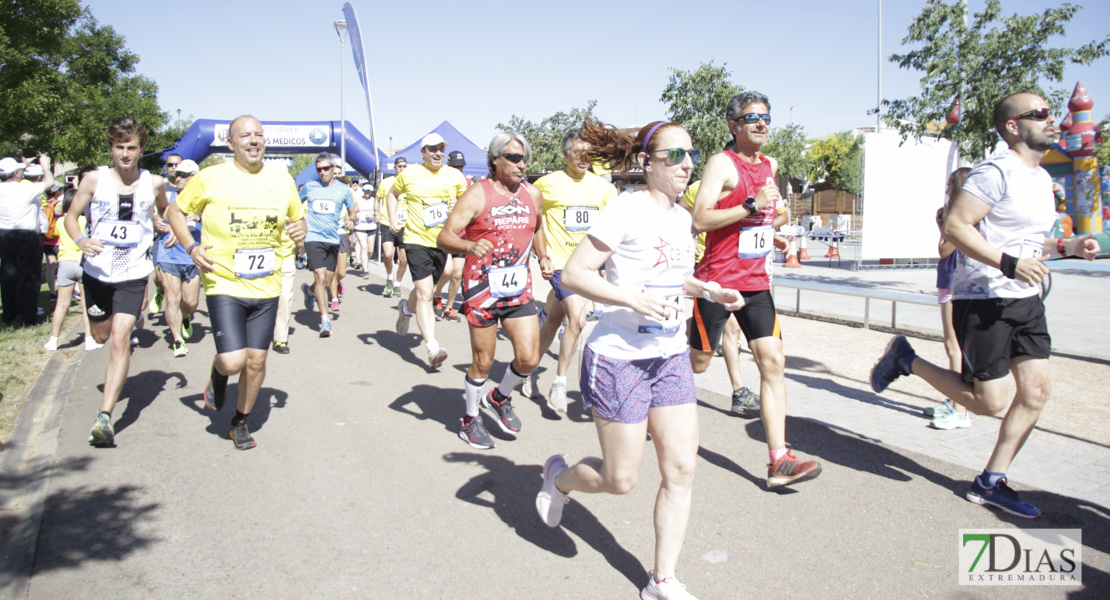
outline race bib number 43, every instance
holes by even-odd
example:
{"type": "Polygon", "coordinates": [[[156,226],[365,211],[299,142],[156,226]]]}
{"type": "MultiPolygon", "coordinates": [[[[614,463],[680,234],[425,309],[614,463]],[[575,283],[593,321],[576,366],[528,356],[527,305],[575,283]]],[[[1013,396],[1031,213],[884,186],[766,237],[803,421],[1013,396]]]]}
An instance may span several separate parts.
{"type": "Polygon", "coordinates": [[[107,245],[122,248],[129,248],[137,246],[140,240],[142,229],[140,223],[136,221],[108,220],[99,220],[93,236],[107,245]]]}
{"type": "Polygon", "coordinates": [[[771,251],[773,247],[773,227],[768,225],[762,226],[745,227],[740,230],[738,241],[738,257],[743,259],[746,258],[761,258],[767,256],[771,251]]]}
{"type": "Polygon", "coordinates": [[[236,278],[245,279],[251,279],[265,277],[271,275],[275,272],[275,256],[273,247],[246,249],[236,249],[234,256],[234,274],[236,278]]]}
{"type": "Polygon", "coordinates": [[[565,208],[564,215],[564,220],[567,231],[585,231],[589,229],[598,212],[596,207],[574,206],[565,208]]]}
{"type": "Polygon", "coordinates": [[[491,296],[495,298],[509,298],[518,296],[524,292],[526,287],[528,278],[527,268],[524,264],[507,267],[489,267],[488,277],[491,296]]]}

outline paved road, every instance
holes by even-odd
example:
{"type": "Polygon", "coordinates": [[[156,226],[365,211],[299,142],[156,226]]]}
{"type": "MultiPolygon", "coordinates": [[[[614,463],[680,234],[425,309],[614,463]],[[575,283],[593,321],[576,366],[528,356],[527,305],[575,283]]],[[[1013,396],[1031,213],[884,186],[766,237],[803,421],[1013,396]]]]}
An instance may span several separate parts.
{"type": "MultiPolygon", "coordinates": [[[[498,435],[494,451],[475,451],[456,437],[469,352],[465,324],[440,323],[440,341],[452,353],[440,372],[428,373],[415,333],[402,339],[393,332],[396,301],[381,299],[382,278],[352,279],[331,339],[319,339],[313,329],[319,318],[298,306],[289,356],[271,354],[267,379],[251,422],[259,448],[237,453],[227,437],[232,407],[216,415],[202,408],[201,394],[214,350],[203,310],[188,358],[172,359],[159,318],[143,336],[115,417],[118,448],[92,449],[85,441],[98,405],[107,353],[72,349],[53,360],[15,440],[4,453],[0,531],[9,533],[0,598],[118,597],[355,598],[636,598],[652,562],[651,507],[659,479],[653,450],[648,450],[639,486],[625,497],[574,495],[559,529],[544,527],[532,508],[543,460],[560,451],[571,460],[599,453],[593,427],[580,409],[576,368],[571,374],[571,411],[561,419],[537,401],[515,400],[525,427],[517,440],[498,435]],[[35,524],[35,490],[43,491],[40,529],[35,524]]],[[[914,387],[879,397],[864,390],[867,369],[889,335],[789,317],[788,438],[802,454],[822,460],[825,470],[819,479],[777,493],[764,490],[766,451],[761,424],[729,416],[720,360],[698,381],[702,432],[694,508],[678,574],[700,598],[783,598],[998,597],[1001,591],[958,585],[958,530],[979,528],[1082,528],[1085,588],[1006,588],[1014,598],[1105,598],[1110,592],[1110,510],[1089,491],[1051,487],[1067,477],[1045,478],[1047,492],[1030,486],[1040,472],[1027,465],[1085,459],[1085,472],[1104,484],[1110,479],[1106,441],[1037,431],[1011,474],[1017,487],[1046,514],[1031,524],[962,501],[967,484],[986,459],[991,420],[958,432],[927,432],[917,410],[935,400],[914,387]],[[1088,443],[1082,456],[1038,446],[1041,441],[1088,443]],[[838,340],[832,361],[828,339],[838,340]]],[[[492,375],[498,379],[511,353],[503,342],[492,375]]],[[[550,386],[549,370],[541,375],[541,391],[550,386]]],[[[748,357],[744,377],[757,378],[748,357]]],[[[554,369],[550,354],[540,368],[554,369]]]]}

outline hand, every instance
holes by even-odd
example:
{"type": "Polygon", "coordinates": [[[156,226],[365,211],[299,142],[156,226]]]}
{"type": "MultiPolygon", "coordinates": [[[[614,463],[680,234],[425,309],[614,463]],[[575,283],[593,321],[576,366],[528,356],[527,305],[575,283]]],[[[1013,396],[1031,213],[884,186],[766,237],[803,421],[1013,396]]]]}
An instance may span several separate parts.
{"type": "Polygon", "coordinates": [[[396,234],[400,231],[400,226],[396,223],[395,222],[390,225],[389,230],[390,228],[391,233],[396,234]]]}
{"type": "Polygon", "coordinates": [[[88,257],[94,257],[100,254],[103,250],[105,245],[102,241],[91,237],[87,237],[78,244],[84,255],[88,257]]]}
{"type": "Polygon", "coordinates": [[[178,241],[176,237],[172,232],[164,239],[163,246],[168,249],[172,248],[178,245],[178,241]]]}
{"type": "Polygon", "coordinates": [[[671,313],[677,309],[676,300],[684,294],[679,293],[668,295],[663,295],[655,293],[641,293],[633,296],[628,306],[638,313],[653,319],[660,321],[666,320],[671,313]]]}
{"type": "Polygon", "coordinates": [[[353,231],[355,226],[355,222],[353,221],[348,221],[345,225],[345,227],[349,233],[353,231]]]}
{"type": "Polygon", "coordinates": [[[541,269],[541,276],[546,280],[550,280],[553,275],[554,271],[553,267],[553,263],[551,259],[547,257],[539,258],[539,265],[541,269]]]}
{"type": "Polygon", "coordinates": [[[1101,247],[1098,240],[1094,239],[1094,234],[1089,234],[1083,236],[1066,239],[1064,242],[1065,249],[1069,255],[1079,256],[1089,261],[1094,259],[1101,251],[1101,247]]]}
{"type": "Polygon", "coordinates": [[[713,301],[723,305],[728,311],[734,311],[739,309],[744,306],[744,298],[738,291],[733,289],[724,288],[710,292],[713,301]]]}
{"type": "Polygon", "coordinates": [[[1020,259],[1017,264],[1015,280],[1016,279],[1031,285],[1037,285],[1048,275],[1049,271],[1048,267],[1044,265],[1044,261],[1048,260],[1049,255],[1045,254],[1039,257],[1020,259]]]}
{"type": "Polygon", "coordinates": [[[755,197],[756,203],[756,212],[761,212],[763,209],[774,201],[781,201],[781,194],[777,186],[770,184],[768,184],[761,188],[755,197]]]}
{"type": "Polygon", "coordinates": [[[466,253],[477,258],[482,258],[492,250],[493,246],[489,240],[483,239],[478,240],[477,242],[469,242],[466,253]]]}
{"type": "Polygon", "coordinates": [[[195,246],[190,253],[190,255],[198,269],[205,273],[210,273],[214,271],[214,262],[205,250],[212,248],[212,245],[195,246]]]}
{"type": "Polygon", "coordinates": [[[158,215],[154,213],[153,220],[154,226],[157,231],[164,233],[169,233],[171,229],[167,221],[158,215]]]}
{"type": "Polygon", "coordinates": [[[299,245],[304,239],[306,232],[306,228],[305,221],[302,219],[294,222],[288,217],[286,217],[285,231],[295,243],[299,245]]]}
{"type": "Polygon", "coordinates": [[[944,208],[942,207],[937,209],[935,220],[939,228],[943,229],[944,219],[943,220],[944,212],[944,208]]]}

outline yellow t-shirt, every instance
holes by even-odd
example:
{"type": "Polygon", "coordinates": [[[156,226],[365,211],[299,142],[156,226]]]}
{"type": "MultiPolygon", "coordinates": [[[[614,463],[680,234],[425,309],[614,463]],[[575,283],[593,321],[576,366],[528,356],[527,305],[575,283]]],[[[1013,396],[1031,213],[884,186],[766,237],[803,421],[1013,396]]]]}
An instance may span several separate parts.
{"type": "MultiPolygon", "coordinates": [[[[390,218],[386,201],[388,193],[392,188],[396,180],[396,176],[391,176],[384,179],[379,186],[375,194],[377,198],[381,200],[380,209],[380,222],[386,228],[390,227],[390,218]]],[[[405,212],[404,195],[398,197],[398,205],[399,219],[402,224],[405,223],[407,216],[405,212]]]]}
{"type": "MultiPolygon", "coordinates": [[[[55,229],[59,237],[58,240],[58,261],[81,262],[83,255],[81,250],[68,233],[64,225],[64,216],[59,216],[55,222],[55,229]]],[[[78,217],[79,227],[83,232],[86,228],[86,217],[82,215],[78,217]]]]}
{"type": "Polygon", "coordinates": [[[202,276],[206,295],[224,295],[247,299],[276,298],[281,292],[281,260],[291,260],[283,235],[286,217],[294,221],[304,218],[304,211],[293,180],[285,169],[267,165],[257,174],[245,173],[231,161],[204,169],[192,179],[175,201],[181,211],[188,214],[197,214],[203,211],[201,244],[213,246],[206,251],[215,263],[215,270],[202,276]]]}
{"type": "Polygon", "coordinates": [[[616,191],[613,186],[597,175],[587,172],[578,180],[572,178],[563,170],[540,177],[535,184],[544,195],[544,219],[547,248],[552,260],[554,269],[561,270],[578,244],[586,235],[590,226],[601,209],[616,197],[616,191]]]}
{"type": "Polygon", "coordinates": [[[409,166],[397,176],[392,189],[399,199],[398,209],[404,206],[408,217],[405,224],[404,243],[436,248],[436,239],[454,203],[467,190],[467,182],[461,171],[455,168],[444,166],[434,173],[421,164],[409,166]],[[404,194],[404,203],[399,202],[404,194]]]}
{"type": "MultiPolygon", "coordinates": [[[[695,204],[696,195],[700,187],[700,179],[691,184],[684,193],[682,198],[685,203],[692,208],[695,204]]],[[[700,262],[704,254],[705,248],[706,231],[697,235],[696,244],[695,263],[700,262]]]]}

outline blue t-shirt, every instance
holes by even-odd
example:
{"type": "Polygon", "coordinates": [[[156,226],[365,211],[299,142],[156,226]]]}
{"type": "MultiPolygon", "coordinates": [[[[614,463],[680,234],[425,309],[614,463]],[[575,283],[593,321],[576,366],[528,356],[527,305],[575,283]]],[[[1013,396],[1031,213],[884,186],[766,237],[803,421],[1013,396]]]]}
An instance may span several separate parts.
{"type": "MultiPolygon", "coordinates": [[[[158,233],[154,244],[155,256],[155,263],[161,263],[183,265],[193,265],[194,261],[185,250],[194,243],[200,243],[201,235],[200,221],[189,221],[188,225],[194,242],[180,243],[170,248],[163,247],[164,242],[169,233],[158,233]]],[[[166,189],[168,205],[175,203],[178,193],[176,189],[167,184],[166,189]]]]}
{"type": "Polygon", "coordinates": [[[355,200],[348,186],[338,181],[333,181],[331,185],[326,187],[315,181],[308,181],[300,191],[300,197],[305,206],[307,232],[305,242],[320,242],[339,245],[340,241],[337,230],[341,221],[341,211],[355,207],[355,200]]]}

